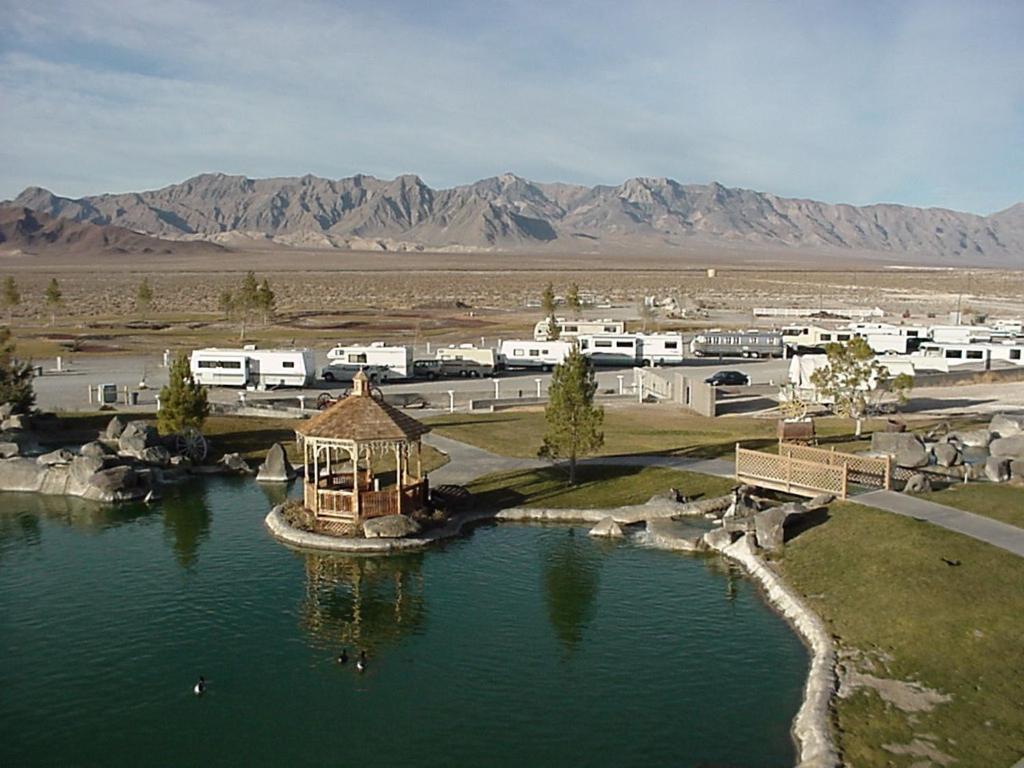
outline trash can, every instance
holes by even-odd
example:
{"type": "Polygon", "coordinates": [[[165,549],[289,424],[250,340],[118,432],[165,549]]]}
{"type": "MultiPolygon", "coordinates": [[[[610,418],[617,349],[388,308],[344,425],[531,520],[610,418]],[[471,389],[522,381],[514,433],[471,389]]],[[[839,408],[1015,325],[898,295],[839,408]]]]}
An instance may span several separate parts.
{"type": "Polygon", "coordinates": [[[103,384],[100,386],[101,402],[103,404],[116,404],[117,400],[117,388],[116,384],[103,384]]]}
{"type": "Polygon", "coordinates": [[[139,391],[131,391],[130,394],[130,404],[137,407],[139,399],[139,391]]]}

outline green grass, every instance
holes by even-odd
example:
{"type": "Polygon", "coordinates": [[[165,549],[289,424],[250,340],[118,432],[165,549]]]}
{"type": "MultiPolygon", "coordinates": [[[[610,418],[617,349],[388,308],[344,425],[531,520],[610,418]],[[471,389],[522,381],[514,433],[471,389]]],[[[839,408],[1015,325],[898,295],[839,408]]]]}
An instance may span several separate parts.
{"type": "MultiPolygon", "coordinates": [[[[706,458],[732,455],[737,441],[749,448],[772,449],[776,444],[776,420],[747,417],[728,417],[708,418],[665,405],[606,408],[604,427],[605,441],[599,455],[622,455],[651,453],[706,458]]],[[[538,408],[494,413],[448,414],[425,420],[437,433],[501,455],[521,457],[535,457],[541,444],[545,426],[543,410],[538,408]]],[[[833,418],[816,419],[816,429],[820,444],[826,447],[836,446],[837,450],[866,449],[871,441],[853,438],[854,423],[850,420],[833,418]]],[[[878,426],[881,422],[869,421],[864,424],[866,431],[878,426]]]]}
{"type": "Polygon", "coordinates": [[[731,479],[657,467],[616,467],[583,465],[577,468],[578,484],[572,487],[567,485],[565,471],[555,467],[493,474],[473,481],[468,487],[475,497],[474,504],[484,508],[497,509],[518,506],[564,508],[594,508],[615,507],[646,502],[652,496],[674,487],[691,497],[710,497],[727,493],[735,485],[731,479]]]}
{"type": "Polygon", "coordinates": [[[909,743],[914,736],[931,735],[937,750],[957,758],[956,766],[1010,766],[1024,754],[1024,616],[1020,603],[1024,592],[1024,559],[990,546],[928,524],[849,503],[831,505],[827,520],[792,539],[777,562],[786,579],[804,594],[812,608],[827,622],[841,649],[857,649],[875,660],[875,675],[920,683],[954,697],[930,712],[905,713],[886,704],[874,691],[863,690],[836,702],[839,741],[847,764],[861,766],[910,766],[915,758],[884,751],[882,744],[909,743]],[[962,561],[959,567],[948,566],[941,558],[962,561]]]}
{"type": "Polygon", "coordinates": [[[956,483],[942,490],[922,495],[922,498],[959,509],[988,517],[1013,525],[1024,528],[1024,487],[1013,485],[999,485],[991,483],[972,483],[968,484],[956,483]]]}

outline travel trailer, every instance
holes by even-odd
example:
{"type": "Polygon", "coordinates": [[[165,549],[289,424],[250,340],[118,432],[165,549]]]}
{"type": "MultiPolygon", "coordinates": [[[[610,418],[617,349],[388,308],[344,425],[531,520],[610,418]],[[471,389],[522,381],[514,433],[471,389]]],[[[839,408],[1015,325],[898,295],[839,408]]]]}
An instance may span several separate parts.
{"type": "MultiPolygon", "coordinates": [[[[563,318],[555,318],[559,331],[559,339],[574,339],[581,335],[596,334],[623,334],[625,330],[625,322],[610,319],[598,320],[578,320],[563,318]]],[[[549,319],[545,318],[535,324],[534,339],[538,341],[548,341],[550,328],[549,319]]]]}
{"type": "Polygon", "coordinates": [[[594,334],[592,335],[579,335],[578,340],[580,352],[595,365],[620,366],[633,366],[639,364],[641,342],[638,334],[594,334]]]}
{"type": "Polygon", "coordinates": [[[644,365],[666,365],[681,364],[684,359],[685,348],[682,335],[678,333],[660,333],[656,334],[640,334],[640,362],[644,365]]]}
{"type": "Polygon", "coordinates": [[[820,353],[824,352],[825,345],[834,342],[845,343],[858,334],[853,331],[846,329],[838,329],[809,325],[783,327],[781,333],[785,347],[793,354],[820,353]]]}
{"type": "Polygon", "coordinates": [[[491,348],[480,348],[467,344],[463,345],[444,347],[436,350],[435,356],[437,360],[449,363],[447,370],[455,370],[458,375],[479,376],[491,376],[500,368],[498,358],[495,350],[491,348]]]}
{"type": "MultiPolygon", "coordinates": [[[[411,347],[402,345],[390,346],[382,342],[374,342],[368,345],[337,345],[327,353],[329,365],[324,374],[324,378],[332,380],[326,376],[332,369],[340,372],[352,369],[352,374],[360,368],[373,369],[378,372],[377,380],[382,382],[392,379],[400,379],[411,378],[413,371],[413,353],[411,347]]],[[[337,375],[338,380],[344,380],[343,376],[337,375]]]]}
{"type": "Polygon", "coordinates": [[[711,330],[703,334],[697,336],[691,341],[690,350],[695,357],[711,356],[752,358],[775,357],[784,357],[785,347],[782,334],[771,331],[735,331],[711,330]]]}
{"type": "Polygon", "coordinates": [[[247,345],[241,349],[207,348],[192,351],[190,358],[190,369],[193,377],[198,383],[209,386],[248,387],[302,387],[312,383],[315,373],[314,353],[308,349],[258,349],[253,345],[247,345]]]}
{"type": "Polygon", "coordinates": [[[501,343],[499,357],[504,367],[510,369],[522,369],[537,368],[547,371],[553,370],[554,366],[561,363],[569,353],[572,347],[570,342],[560,340],[552,341],[522,340],[506,340],[501,343]]]}

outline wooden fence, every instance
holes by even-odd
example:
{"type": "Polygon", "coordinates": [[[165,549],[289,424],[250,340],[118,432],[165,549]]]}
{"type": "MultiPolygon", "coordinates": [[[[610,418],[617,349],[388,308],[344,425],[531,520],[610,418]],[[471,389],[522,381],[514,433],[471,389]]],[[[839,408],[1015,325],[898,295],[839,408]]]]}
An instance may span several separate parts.
{"type": "Polygon", "coordinates": [[[893,469],[891,457],[871,457],[798,444],[782,443],[779,447],[779,454],[796,459],[832,465],[846,465],[848,482],[857,485],[880,488],[888,490],[892,489],[893,469]]]}
{"type": "Polygon", "coordinates": [[[832,464],[795,458],[789,455],[770,454],[742,448],[737,443],[735,476],[736,481],[798,495],[812,497],[826,492],[844,500],[847,496],[848,474],[847,464],[842,463],[832,464]]]}

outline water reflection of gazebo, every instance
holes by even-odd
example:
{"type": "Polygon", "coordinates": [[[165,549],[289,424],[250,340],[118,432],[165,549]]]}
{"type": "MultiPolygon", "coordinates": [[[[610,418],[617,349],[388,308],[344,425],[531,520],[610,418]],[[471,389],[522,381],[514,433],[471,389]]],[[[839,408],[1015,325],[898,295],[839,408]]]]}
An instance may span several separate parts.
{"type": "Polygon", "coordinates": [[[353,393],[295,429],[303,456],[304,468],[304,503],[322,523],[358,524],[367,519],[394,514],[411,514],[426,507],[428,492],[427,479],[423,476],[420,439],[430,428],[389,405],[372,393],[366,376],[361,370],[353,377],[353,393]],[[381,476],[375,476],[374,471],[392,459],[394,463],[394,484],[381,487],[381,476]]]}

